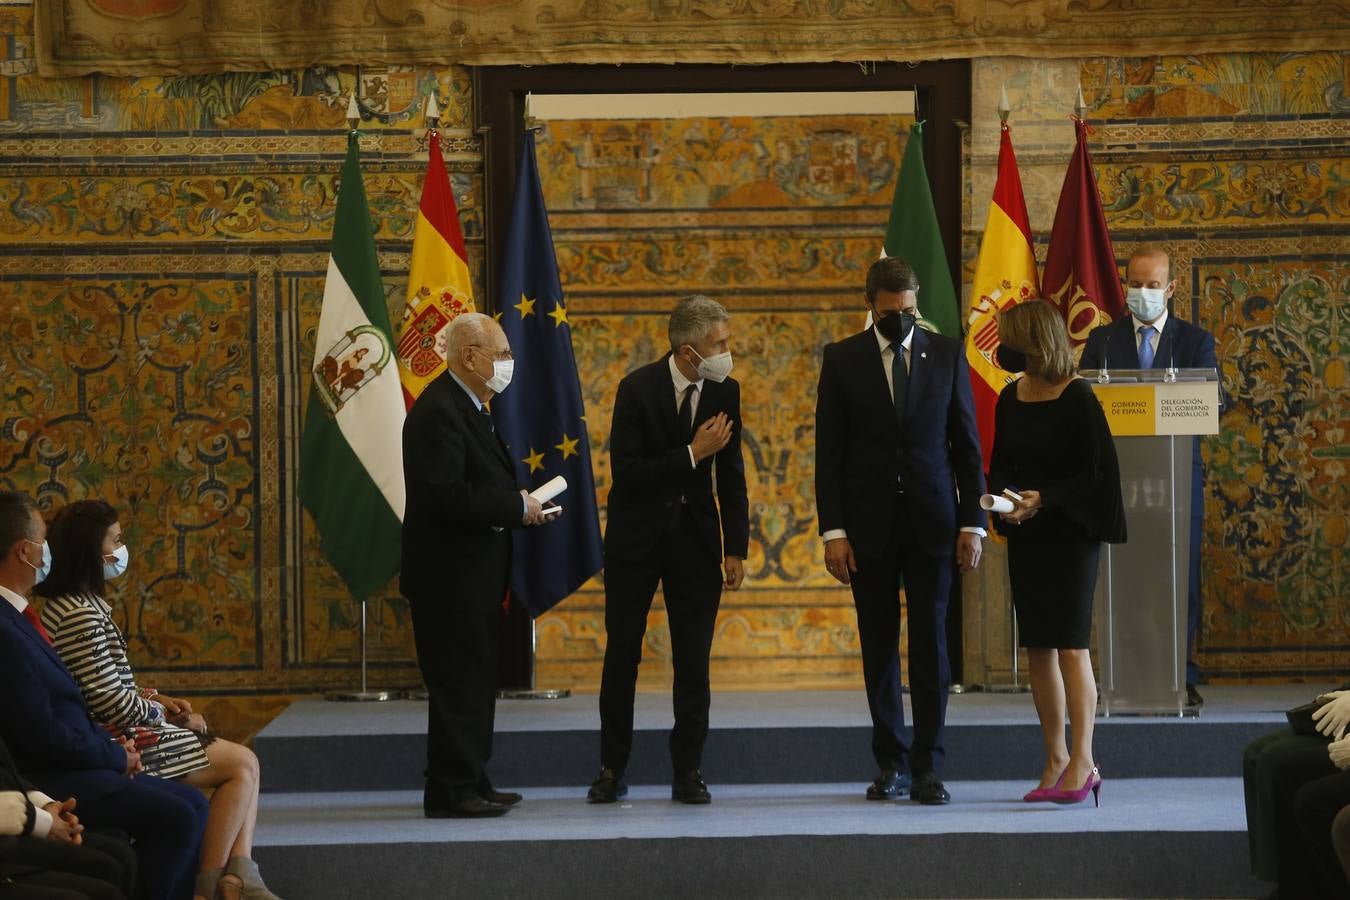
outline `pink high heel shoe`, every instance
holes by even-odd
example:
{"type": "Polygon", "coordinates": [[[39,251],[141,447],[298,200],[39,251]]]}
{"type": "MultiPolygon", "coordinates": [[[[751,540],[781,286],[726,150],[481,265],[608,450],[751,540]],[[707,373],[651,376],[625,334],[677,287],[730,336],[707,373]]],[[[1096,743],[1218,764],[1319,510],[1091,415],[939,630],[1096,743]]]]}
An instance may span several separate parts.
{"type": "Polygon", "coordinates": [[[1024,802],[1048,802],[1051,798],[1047,795],[1053,791],[1057,791],[1061,789],[1065,775],[1067,771],[1067,766],[1052,787],[1044,788],[1039,787],[1029,792],[1022,798],[1024,802]]]}
{"type": "Polygon", "coordinates": [[[1099,795],[1102,781],[1098,768],[1094,766],[1083,786],[1075,790],[1067,789],[1051,789],[1046,792],[1045,799],[1058,804],[1074,804],[1084,801],[1090,792],[1093,796],[1095,806],[1100,807],[1099,795]]]}

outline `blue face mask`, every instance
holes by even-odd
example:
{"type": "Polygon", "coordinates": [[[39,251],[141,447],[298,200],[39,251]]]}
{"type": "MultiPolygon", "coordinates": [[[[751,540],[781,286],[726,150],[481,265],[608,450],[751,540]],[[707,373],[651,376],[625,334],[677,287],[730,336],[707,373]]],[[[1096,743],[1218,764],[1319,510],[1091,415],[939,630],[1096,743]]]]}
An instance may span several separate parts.
{"type": "Polygon", "coordinates": [[[129,551],[126,545],[121,545],[112,553],[113,560],[104,559],[103,572],[105,579],[114,579],[121,576],[126,571],[129,560],[129,551]]]}
{"type": "Polygon", "coordinates": [[[26,562],[35,569],[36,577],[35,583],[40,583],[46,579],[50,572],[52,563],[52,556],[48,544],[44,541],[39,545],[38,542],[26,539],[28,543],[34,544],[40,546],[42,551],[42,562],[40,566],[35,566],[25,558],[26,562]]]}

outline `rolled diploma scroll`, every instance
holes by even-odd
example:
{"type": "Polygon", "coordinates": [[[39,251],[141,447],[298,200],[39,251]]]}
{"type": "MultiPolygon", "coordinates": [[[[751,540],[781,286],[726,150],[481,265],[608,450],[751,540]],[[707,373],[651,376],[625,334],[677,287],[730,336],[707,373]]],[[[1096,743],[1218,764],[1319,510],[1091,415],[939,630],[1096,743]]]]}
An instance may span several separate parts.
{"type": "Polygon", "coordinates": [[[547,503],[565,491],[567,487],[566,479],[562,476],[556,476],[529,494],[541,504],[547,503]]]}
{"type": "Polygon", "coordinates": [[[982,509],[997,513],[1011,513],[1014,509],[1014,505],[1012,501],[1006,497],[988,494],[983,494],[980,499],[980,505],[982,509]]]}

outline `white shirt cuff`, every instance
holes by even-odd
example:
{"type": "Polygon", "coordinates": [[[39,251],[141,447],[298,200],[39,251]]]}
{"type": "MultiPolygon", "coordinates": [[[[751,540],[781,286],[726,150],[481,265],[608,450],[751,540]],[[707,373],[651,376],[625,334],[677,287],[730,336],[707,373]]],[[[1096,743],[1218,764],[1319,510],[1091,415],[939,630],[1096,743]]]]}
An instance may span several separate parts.
{"type": "Polygon", "coordinates": [[[827,542],[838,539],[847,539],[846,529],[832,529],[823,533],[822,538],[823,542],[827,542]]]}
{"type": "Polygon", "coordinates": [[[32,837],[41,839],[46,838],[50,832],[53,824],[53,818],[50,813],[35,804],[35,818],[32,837]]]}
{"type": "Polygon", "coordinates": [[[26,796],[33,805],[39,809],[56,801],[51,797],[40,791],[35,790],[27,792],[26,796]]]}
{"type": "Polygon", "coordinates": [[[962,532],[971,533],[976,534],[982,538],[987,538],[987,531],[983,528],[975,526],[966,526],[959,529],[962,532]]]}
{"type": "Polygon", "coordinates": [[[691,468],[697,468],[697,463],[692,449],[692,445],[687,445],[691,466],[691,468]]]}

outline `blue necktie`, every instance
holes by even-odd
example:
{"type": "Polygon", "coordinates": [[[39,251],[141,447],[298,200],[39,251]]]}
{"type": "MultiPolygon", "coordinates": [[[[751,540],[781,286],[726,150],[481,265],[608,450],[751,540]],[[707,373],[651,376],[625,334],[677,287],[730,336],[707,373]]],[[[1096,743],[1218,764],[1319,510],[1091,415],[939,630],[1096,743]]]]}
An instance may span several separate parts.
{"type": "Polygon", "coordinates": [[[1140,366],[1141,369],[1148,369],[1152,368],[1155,355],[1155,349],[1151,341],[1151,336],[1157,332],[1151,325],[1143,325],[1138,330],[1140,341],[1138,353],[1140,366]]]}
{"type": "Polygon", "coordinates": [[[892,344],[893,356],[891,367],[892,371],[893,398],[898,424],[903,428],[905,423],[908,377],[908,372],[904,356],[904,346],[899,342],[892,344]]]}

